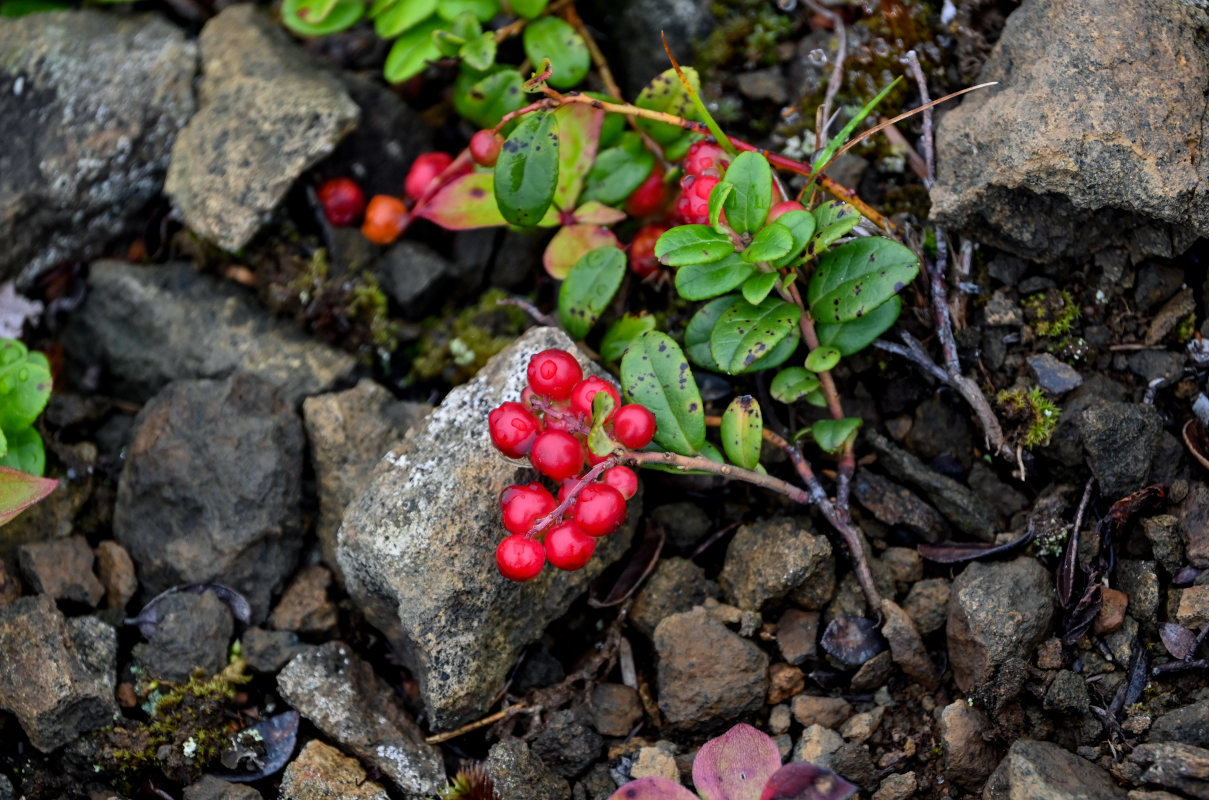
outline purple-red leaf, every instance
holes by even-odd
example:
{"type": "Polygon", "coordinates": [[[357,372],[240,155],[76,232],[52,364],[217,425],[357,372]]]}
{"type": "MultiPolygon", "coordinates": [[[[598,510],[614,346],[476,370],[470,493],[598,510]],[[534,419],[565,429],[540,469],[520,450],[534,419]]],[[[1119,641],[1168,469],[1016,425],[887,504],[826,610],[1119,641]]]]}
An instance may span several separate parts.
{"type": "Polygon", "coordinates": [[[922,558],[938,563],[961,563],[1009,553],[1024,546],[1034,537],[1031,530],[1011,542],[1000,545],[984,542],[921,544],[917,545],[917,551],[922,558]]]}
{"type": "Polygon", "coordinates": [[[543,264],[548,274],[559,280],[565,279],[579,259],[592,250],[604,247],[620,247],[617,238],[608,228],[593,224],[573,224],[560,229],[549,242],[543,256],[543,264]]]}
{"type": "Polygon", "coordinates": [[[1061,639],[1064,645],[1074,645],[1090,627],[1098,615],[1103,602],[1102,584],[1094,583],[1085,590],[1078,603],[1064,618],[1064,633],[1061,639]]]}
{"type": "Polygon", "coordinates": [[[739,723],[724,734],[705,743],[698,752],[693,763],[693,784],[703,800],[759,800],[763,787],[782,764],[777,745],[769,736],[746,724],[739,723]]]}
{"type": "Polygon", "coordinates": [[[644,777],[626,784],[611,795],[609,800],[698,800],[694,794],[680,785],[661,777],[644,777]]]}
{"type": "Polygon", "coordinates": [[[887,645],[873,621],[864,618],[842,615],[831,620],[819,642],[826,652],[848,667],[858,667],[885,649],[887,645]]]}
{"type": "Polygon", "coordinates": [[[25,510],[48,496],[59,485],[57,480],[44,478],[7,467],[0,467],[0,525],[7,523],[25,510]]]}
{"type": "Polygon", "coordinates": [[[806,762],[796,762],[784,766],[775,773],[765,786],[759,800],[847,800],[855,795],[858,790],[856,786],[831,771],[806,762]]]}
{"type": "Polygon", "coordinates": [[[1196,646],[1196,636],[1188,629],[1173,623],[1166,622],[1161,624],[1159,630],[1160,638],[1164,646],[1173,657],[1182,660],[1188,660],[1194,653],[1196,646]]]}

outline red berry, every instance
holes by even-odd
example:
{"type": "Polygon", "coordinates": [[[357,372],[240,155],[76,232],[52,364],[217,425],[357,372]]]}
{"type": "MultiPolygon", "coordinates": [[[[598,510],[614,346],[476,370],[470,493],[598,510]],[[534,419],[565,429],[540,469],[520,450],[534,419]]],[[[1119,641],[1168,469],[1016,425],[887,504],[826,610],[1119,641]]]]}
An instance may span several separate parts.
{"type": "Polygon", "coordinates": [[[406,195],[411,198],[419,198],[439,174],[452,163],[453,159],[449,154],[443,152],[435,151],[422,154],[413,163],[406,177],[404,186],[406,195]]]}
{"type": "Polygon", "coordinates": [[[613,419],[613,432],[614,438],[626,447],[632,449],[641,449],[652,441],[656,428],[656,420],[654,414],[644,406],[637,404],[629,404],[619,408],[613,419]]]}
{"type": "Polygon", "coordinates": [[[571,571],[581,569],[590,561],[596,546],[596,540],[586,535],[577,523],[569,520],[561,523],[551,529],[545,539],[546,554],[551,564],[560,570],[571,571]]]}
{"type": "Polygon", "coordinates": [[[629,264],[631,272],[641,279],[645,279],[660,270],[660,263],[654,254],[655,245],[660,236],[669,228],[665,225],[660,223],[652,223],[641,227],[630,244],[629,264]]]}
{"type": "Polygon", "coordinates": [[[730,157],[723,148],[716,144],[702,140],[697,142],[690,146],[683,161],[683,168],[688,175],[702,176],[708,175],[718,178],[722,177],[730,162],[730,157]]]}
{"type": "Polygon", "coordinates": [[[586,421],[579,417],[569,412],[569,405],[564,403],[561,414],[556,415],[548,412],[544,417],[544,429],[562,431],[572,434],[586,432],[586,421]]]}
{"type": "Polygon", "coordinates": [[[469,144],[469,148],[472,159],[482,167],[493,167],[496,163],[504,142],[503,136],[490,130],[479,130],[472,137],[469,144]]]}
{"type": "Polygon", "coordinates": [[[603,478],[604,483],[617,489],[626,500],[632,498],[638,490],[638,478],[635,472],[626,466],[614,466],[605,471],[603,478]]]}
{"type": "Polygon", "coordinates": [[[527,372],[528,383],[536,393],[553,400],[564,400],[569,398],[574,387],[583,377],[582,369],[576,359],[569,353],[563,350],[548,349],[531,357],[527,372]]]}
{"type": "Polygon", "coordinates": [[[501,493],[499,502],[501,507],[504,527],[512,534],[527,534],[537,519],[555,510],[557,503],[547,490],[535,481],[525,486],[510,486],[501,493]]]}
{"type": "Polygon", "coordinates": [[[664,179],[664,171],[661,165],[656,163],[648,176],[629,196],[626,201],[626,210],[629,215],[641,218],[655,215],[660,213],[666,204],[667,198],[667,189],[664,179]]]}
{"type": "MultiPolygon", "coordinates": [[[[614,412],[621,404],[620,396],[616,388],[610,383],[596,376],[588,376],[574,387],[571,394],[571,408],[573,412],[582,415],[590,420],[592,416],[592,406],[595,395],[602,390],[612,397],[614,412]]],[[[611,419],[613,411],[609,416],[611,419]]]]}
{"type": "Polygon", "coordinates": [[[384,245],[393,243],[407,226],[409,217],[406,206],[400,199],[387,195],[376,195],[369,202],[361,229],[364,236],[375,244],[384,245]]]}
{"type": "Polygon", "coordinates": [[[719,182],[719,178],[710,176],[696,177],[692,175],[688,175],[681,181],[682,191],[675,205],[675,213],[687,224],[708,224],[709,220],[708,202],[710,193],[719,182]]]}
{"type": "Polygon", "coordinates": [[[366,202],[363,192],[355,182],[347,178],[336,178],[323,183],[316,194],[331,225],[346,226],[354,224],[365,210],[366,202]]]}
{"type": "Polygon", "coordinates": [[[582,469],[584,461],[583,447],[578,439],[566,432],[557,430],[547,430],[539,435],[533,443],[529,454],[530,462],[537,471],[555,481],[562,481],[578,474],[582,469]]]}
{"type": "Polygon", "coordinates": [[[513,458],[519,458],[527,455],[533,442],[540,430],[540,424],[536,417],[519,402],[506,402],[489,413],[489,432],[493,445],[506,455],[513,458]]]}
{"type": "Polygon", "coordinates": [[[522,535],[515,534],[505,538],[497,547],[496,558],[500,574],[506,578],[519,582],[531,580],[539,575],[545,562],[545,552],[541,543],[522,535]]]}
{"type": "Polygon", "coordinates": [[[571,491],[579,484],[579,476],[566,479],[560,483],[557,499],[559,504],[565,502],[569,496],[571,491]]]}
{"type": "Polygon", "coordinates": [[[786,200],[772,206],[767,216],[766,223],[771,223],[790,211],[801,210],[805,210],[805,207],[799,202],[792,200],[786,200]]]}
{"type": "Polygon", "coordinates": [[[585,487],[580,493],[574,512],[574,519],[585,534],[595,537],[611,534],[624,522],[626,514],[625,499],[617,489],[605,483],[593,483],[585,487]]]}

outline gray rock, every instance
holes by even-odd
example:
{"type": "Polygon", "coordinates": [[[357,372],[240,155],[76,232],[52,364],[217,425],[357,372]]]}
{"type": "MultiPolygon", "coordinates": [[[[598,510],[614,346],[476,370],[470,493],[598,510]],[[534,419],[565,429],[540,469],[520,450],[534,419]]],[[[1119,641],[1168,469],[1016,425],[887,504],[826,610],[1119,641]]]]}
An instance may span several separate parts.
{"type": "Polygon", "coordinates": [[[1043,706],[1047,711],[1051,711],[1066,715],[1077,715],[1089,713],[1089,697],[1085,682],[1083,677],[1069,670],[1060,670],[1051,683],[1044,698],[1043,706]]]}
{"type": "Polygon", "coordinates": [[[371,665],[361,659],[344,643],[336,641],[295,657],[278,675],[278,687],[286,701],[305,718],[342,747],[385,774],[407,798],[424,798],[439,791],[444,783],[444,769],[439,749],[425,743],[422,731],[393,699],[394,691],[387,682],[375,674],[371,665]]]}
{"type": "Polygon", "coordinates": [[[625,95],[632,98],[653,78],[670,68],[659,33],[664,31],[669,48],[681,64],[690,64],[693,45],[704,40],[716,25],[709,4],[703,0],[591,0],[582,11],[589,18],[598,19],[602,30],[610,31],[613,35],[601,43],[602,47],[620,57],[613,57],[625,95]]]}
{"type": "Polygon", "coordinates": [[[971,706],[964,700],[957,700],[944,708],[940,713],[938,729],[941,742],[943,771],[946,778],[962,786],[973,788],[980,786],[995,768],[999,760],[999,752],[984,736],[990,729],[989,721],[981,711],[971,706]]]}
{"type": "Polygon", "coordinates": [[[396,400],[382,385],[364,378],[353,389],[306,398],[302,409],[319,496],[319,515],[316,525],[324,562],[338,572],[336,557],[336,537],[345,508],[369,478],[374,467],[389,448],[402,439],[406,432],[432,408],[427,405],[396,400]]]}
{"type": "Polygon", "coordinates": [[[816,611],[807,611],[791,608],[784,612],[777,623],[776,638],[779,651],[787,663],[794,666],[799,666],[817,654],[820,618],[820,613],[816,611]]]}
{"type": "MultiPolygon", "coordinates": [[[[98,674],[91,669],[99,661],[109,662],[116,657],[116,635],[111,633],[109,651],[87,654],[81,651],[66,620],[48,595],[23,597],[0,609],[0,709],[14,714],[35,749],[48,753],[87,732],[110,724],[117,709],[113,694],[114,676],[98,674]]],[[[74,632],[95,643],[91,628],[77,628],[74,632]]]]}
{"type": "Polygon", "coordinates": [[[389,796],[381,785],[367,779],[366,772],[356,759],[344,756],[340,751],[318,740],[308,743],[284,771],[279,793],[279,800],[330,800],[334,798],[349,798],[353,800],[389,800],[389,796]]]}
{"type": "Polygon", "coordinates": [[[457,285],[456,265],[426,245],[413,240],[403,239],[390,246],[377,261],[373,269],[386,293],[398,303],[407,318],[422,318],[435,311],[434,307],[444,303],[457,285]]]}
{"type": "Polygon", "coordinates": [[[842,737],[835,730],[816,724],[806,727],[794,748],[792,761],[805,761],[820,767],[831,768],[833,754],[844,744],[842,737]]]}
{"type": "Polygon", "coordinates": [[[805,728],[816,724],[828,728],[837,729],[853,715],[854,710],[851,704],[841,697],[828,697],[799,694],[793,698],[790,708],[793,718],[805,728]]]}
{"type": "Polygon", "coordinates": [[[241,635],[241,644],[242,654],[250,668],[255,672],[273,674],[279,672],[288,662],[301,653],[309,650],[311,646],[301,642],[296,634],[291,631],[268,630],[258,627],[251,627],[241,635]]]}
{"type": "Polygon", "coordinates": [[[183,788],[183,794],[184,800],[261,800],[262,794],[252,787],[237,783],[232,783],[213,776],[207,775],[200,780],[183,788]]]}
{"type": "Polygon", "coordinates": [[[937,511],[909,490],[867,469],[858,469],[852,485],[853,495],[862,506],[868,510],[881,522],[889,526],[902,525],[918,533],[924,541],[933,542],[940,540],[947,531],[948,525],[937,511]]]}
{"type": "Polygon", "coordinates": [[[262,620],[268,612],[270,595],[292,571],[302,542],[298,503],[301,490],[303,436],[299,418],[274,387],[253,375],[240,374],[222,381],[177,381],[145,405],[136,418],[135,433],[119,483],[113,521],[115,536],[138,565],[144,596],[149,597],[180,583],[218,582],[242,592],[251,604],[253,623],[262,620]]]}
{"type": "Polygon", "coordinates": [[[570,787],[565,779],[555,774],[530,752],[529,748],[523,741],[516,739],[507,739],[492,745],[484,766],[494,785],[498,795],[509,800],[567,800],[572,796],[570,787]]]}
{"type": "Polygon", "coordinates": [[[299,570],[281,597],[269,618],[269,623],[273,628],[320,636],[329,635],[334,631],[337,621],[337,608],[329,598],[328,589],[332,581],[331,572],[323,566],[313,565],[299,570]]]}
{"type": "Polygon", "coordinates": [[[917,777],[915,772],[911,771],[904,773],[894,773],[887,776],[882,780],[877,791],[872,795],[871,800],[907,800],[915,795],[917,788],[917,777]]]}
{"type": "Polygon", "coordinates": [[[200,594],[181,592],[170,595],[160,602],[158,623],[148,642],[135,645],[134,655],[152,678],[178,683],[187,681],[195,668],[200,668],[208,677],[220,671],[227,664],[228,648],[234,625],[232,616],[226,604],[210,591],[200,594]]]}
{"type": "Polygon", "coordinates": [[[18,561],[24,581],[34,592],[48,595],[57,600],[68,600],[95,607],[104,594],[104,588],[93,572],[94,554],[83,536],[73,536],[68,538],[22,545],[18,550],[18,561]]]}
{"type": "Polygon", "coordinates": [[[125,17],[92,10],[41,13],[0,21],[0,119],[4,120],[5,142],[0,151],[0,240],[6,243],[0,255],[0,282],[16,276],[25,287],[58,262],[90,259],[100,254],[112,238],[137,230],[145,221],[144,207],[160,192],[174,139],[195,109],[192,82],[197,66],[197,48],[178,27],[152,15],[125,17]]]}
{"type": "Polygon", "coordinates": [[[935,578],[919,581],[912,586],[902,604],[903,609],[911,619],[920,635],[926,636],[942,628],[946,624],[951,588],[949,580],[945,578],[935,578]]]}
{"type": "Polygon", "coordinates": [[[1181,535],[1181,526],[1178,518],[1169,514],[1160,514],[1142,520],[1142,527],[1145,537],[1149,542],[1155,559],[1169,574],[1174,575],[1184,564],[1184,545],[1181,535]]]}
{"type": "Polygon", "coordinates": [[[73,314],[64,334],[65,346],[81,364],[98,364],[107,370],[119,395],[138,401],[146,401],[170,381],[179,379],[224,377],[238,371],[254,373],[280,387],[288,401],[295,405],[308,395],[321,393],[348,379],[357,365],[353,357],[307,338],[295,323],[270,318],[245,289],[198,273],[188,264],[177,263],[145,267],[112,260],[93,263],[89,279],[90,293],[80,310],[73,314]]]}
{"type": "Polygon", "coordinates": [[[718,581],[729,603],[741,608],[759,611],[802,587],[810,598],[825,595],[815,607],[825,604],[833,589],[835,581],[835,566],[830,544],[824,536],[814,534],[812,527],[806,518],[782,518],[740,526],[728,547],[726,561],[718,581]]]}
{"type": "Polygon", "coordinates": [[[658,703],[671,726],[682,730],[705,731],[724,726],[743,714],[753,712],[762,706],[768,687],[768,657],[756,646],[735,634],[700,608],[688,612],[672,615],[659,624],[653,638],[658,657],[658,703]]]}
{"type": "Polygon", "coordinates": [[[1188,493],[1177,510],[1178,519],[1186,541],[1186,555],[1191,564],[1200,568],[1209,568],[1209,486],[1199,481],[1194,481],[1189,484],[1188,493]]]}
{"type": "Polygon", "coordinates": [[[972,465],[975,437],[968,409],[957,400],[946,395],[933,394],[918,405],[914,411],[913,422],[905,438],[904,444],[910,452],[925,463],[932,463],[943,457],[954,459],[967,469],[972,465]]]}
{"type": "Polygon", "coordinates": [[[593,687],[589,699],[589,709],[592,714],[594,726],[602,735],[617,737],[627,736],[644,716],[640,699],[636,690],[623,684],[601,683],[593,687]]]}
{"type": "Polygon", "coordinates": [[[941,119],[937,132],[938,180],[932,191],[932,218],[942,225],[967,231],[974,237],[1029,258],[1079,257],[1091,250],[1128,246],[1134,258],[1176,255],[1209,230],[1209,201],[1197,190],[1209,171],[1197,154],[1203,140],[1200,87],[1209,81],[1209,59],[1197,43],[1205,18],[1204,10],[1177,0],[1146,0],[1125,10],[1107,0],[1027,2],[1011,15],[979,80],[1000,80],[1000,86],[974,94],[941,119]]]}
{"type": "Polygon", "coordinates": [[[1146,768],[1141,777],[1143,781],[1179,791],[1196,798],[1209,797],[1209,750],[1184,743],[1166,742],[1140,745],[1129,755],[1129,760],[1146,768]]]}
{"type": "Polygon", "coordinates": [[[909,678],[929,689],[933,689],[939,685],[940,675],[929,657],[918,632],[909,616],[895,603],[887,599],[882,599],[882,611],[884,620],[881,632],[889,644],[892,659],[909,678]]]}
{"type": "Polygon", "coordinates": [[[1102,494],[1107,497],[1121,497],[1143,486],[1149,475],[1158,437],[1161,432],[1161,415],[1152,405],[1124,403],[1100,403],[1087,408],[1077,419],[1081,439],[1102,494]]]}
{"type": "Polygon", "coordinates": [[[530,743],[531,751],[554,771],[566,778],[570,779],[583,773],[600,755],[604,741],[592,724],[592,715],[580,706],[551,713],[545,726],[530,743]]]}
{"type": "Polygon", "coordinates": [[[691,553],[713,530],[712,520],[699,505],[689,502],[676,502],[655,507],[650,513],[651,519],[664,528],[670,553],[691,553]]]}
{"type": "Polygon", "coordinates": [[[1012,658],[1030,660],[1032,648],[1041,642],[1048,632],[1053,613],[1053,585],[1049,572],[1033,558],[1021,557],[1007,562],[972,562],[953,583],[947,626],[948,649],[955,682],[962,691],[969,691],[989,681],[1000,665],[1012,658]]]}
{"type": "Polygon", "coordinates": [[[1129,596],[1127,614],[1136,620],[1145,628],[1154,629],[1159,600],[1159,582],[1155,570],[1155,562],[1146,560],[1122,559],[1117,562],[1116,576],[1119,582],[1119,588],[1129,596]]]}
{"type": "Polygon", "coordinates": [[[547,568],[535,581],[517,585],[500,577],[494,566],[494,551],[503,534],[496,498],[507,485],[531,481],[535,473],[507,461],[490,446],[485,419],[492,408],[521,395],[529,356],[553,346],[575,352],[574,344],[556,329],[537,327],[492,359],[474,380],[453,390],[400,447],[388,453],[362,493],[348,506],[339,535],[337,556],[349,594],[373,624],[385,633],[420,684],[434,729],[452,728],[483,713],[503,686],[521,650],[539,637],[548,623],[565,612],[570,601],[627,548],[640,508],[631,500],[628,525],[599,544],[595,557],[584,570],[569,573],[547,568]]]}
{"type": "Polygon", "coordinates": [[[177,138],[164,188],[192,230],[230,252],[239,250],[250,241],[299,175],[329,153],[356,125],[360,111],[336,78],[318,70],[277,24],[251,3],[228,7],[207,22],[199,38],[203,69],[198,110],[177,138]]]}
{"type": "Polygon", "coordinates": [[[617,787],[611,776],[609,768],[606,764],[596,764],[588,772],[575,786],[573,792],[573,800],[607,800],[616,791],[617,787]]]}
{"type": "Polygon", "coordinates": [[[1048,352],[1028,357],[1028,363],[1030,371],[1040,387],[1051,394],[1060,395],[1079,387],[1083,381],[1082,376],[1072,366],[1059,360],[1048,352]]]}
{"type": "Polygon", "coordinates": [[[1209,702],[1203,701],[1178,708],[1164,714],[1155,719],[1149,731],[1149,741],[1153,743],[1158,742],[1177,742],[1202,747],[1209,746],[1209,702]]]}
{"type": "Polygon", "coordinates": [[[1126,792],[1101,768],[1053,743],[1019,739],[1013,743],[1008,752],[988,780],[983,792],[983,800],[1016,800],[1022,798],[1041,800],[1125,800],[1126,792]]]}
{"type": "Polygon", "coordinates": [[[1174,381],[1181,377],[1186,359],[1185,355],[1181,353],[1152,349],[1146,349],[1133,354],[1128,358],[1128,366],[1130,371],[1148,383],[1157,379],[1163,379],[1167,381],[1174,381]]]}
{"type": "Polygon", "coordinates": [[[788,102],[789,96],[783,76],[778,68],[767,68],[738,74],[736,80],[738,91],[744,96],[750,99],[760,101],[766,101],[779,105],[783,105],[788,102]]]}

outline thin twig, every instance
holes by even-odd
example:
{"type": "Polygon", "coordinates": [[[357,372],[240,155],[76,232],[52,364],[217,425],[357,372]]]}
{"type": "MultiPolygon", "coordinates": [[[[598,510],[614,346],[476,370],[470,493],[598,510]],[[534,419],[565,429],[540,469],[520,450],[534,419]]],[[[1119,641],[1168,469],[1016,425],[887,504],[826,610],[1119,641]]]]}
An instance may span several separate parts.
{"type": "Polygon", "coordinates": [[[685,456],[669,452],[644,452],[623,450],[615,456],[617,462],[631,466],[659,465],[671,467],[685,472],[696,470],[742,481],[773,491],[803,505],[811,504],[813,499],[807,491],[783,480],[761,473],[728,464],[722,464],[700,456],[685,456]]]}
{"type": "Polygon", "coordinates": [[[493,724],[507,717],[526,709],[525,704],[514,704],[474,722],[469,723],[454,730],[426,737],[425,742],[429,744],[438,744],[493,724]]]}
{"type": "Polygon", "coordinates": [[[519,297],[500,298],[496,305],[511,305],[519,308],[527,314],[536,322],[542,325],[557,328],[561,328],[559,321],[550,316],[545,314],[538,309],[531,303],[519,297]]]}
{"type": "MultiPolygon", "coordinates": [[[[819,342],[813,320],[796,284],[792,283],[787,288],[787,292],[792,300],[801,310],[799,322],[803,338],[811,351],[819,347],[819,342]]],[[[834,380],[829,370],[825,370],[817,373],[820,380],[820,387],[827,402],[829,411],[834,419],[839,420],[845,416],[834,380]]]]}
{"type": "Polygon", "coordinates": [[[913,48],[906,55],[907,64],[917,84],[924,108],[922,121],[923,125],[922,140],[923,154],[926,167],[925,188],[931,189],[935,179],[933,127],[932,110],[926,105],[931,102],[926,82],[917,54],[913,48]]]}
{"type": "Polygon", "coordinates": [[[1094,476],[1087,481],[1077,512],[1074,522],[1073,535],[1077,537],[1082,525],[1085,512],[1090,500],[1095,479],[1094,476]]]}

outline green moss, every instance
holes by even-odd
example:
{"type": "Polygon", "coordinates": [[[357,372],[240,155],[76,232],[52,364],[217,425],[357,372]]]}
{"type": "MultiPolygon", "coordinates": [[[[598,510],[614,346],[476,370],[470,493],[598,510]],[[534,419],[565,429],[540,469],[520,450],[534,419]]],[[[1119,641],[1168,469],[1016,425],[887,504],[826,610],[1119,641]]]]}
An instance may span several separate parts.
{"type": "Polygon", "coordinates": [[[696,60],[699,66],[706,70],[728,64],[739,57],[747,64],[771,65],[777,63],[777,45],[788,38],[794,28],[793,16],[776,10],[775,4],[764,0],[719,0],[710,4],[710,14],[720,23],[697,49],[696,60]]]}
{"type": "Polygon", "coordinates": [[[1004,412],[1009,422],[1017,423],[1017,430],[1014,438],[1027,449],[1031,449],[1048,445],[1056,429],[1060,416],[1060,409],[1047,398],[1040,386],[1029,389],[1018,387],[1013,389],[1001,391],[996,397],[996,401],[1004,412]]]}
{"type": "Polygon", "coordinates": [[[352,287],[348,296],[348,312],[350,317],[360,320],[368,328],[370,344],[381,352],[392,352],[396,349],[398,342],[397,326],[391,320],[388,313],[388,300],[377,279],[373,274],[366,271],[352,287]]]}
{"type": "Polygon", "coordinates": [[[421,339],[415,349],[410,380],[442,380],[454,386],[466,381],[485,364],[487,360],[515,340],[526,324],[526,314],[513,306],[501,306],[498,301],[508,296],[500,290],[488,290],[478,303],[457,313],[451,319],[447,316],[430,318],[423,323],[421,339]]]}
{"type": "Polygon", "coordinates": [[[1177,340],[1181,342],[1186,342],[1193,336],[1196,331],[1196,318],[1195,313],[1190,314],[1181,321],[1176,332],[1177,340]]]}
{"type": "Polygon", "coordinates": [[[1081,312],[1072,295],[1066,290],[1051,289],[1030,296],[1022,302],[1022,308],[1028,321],[1038,335],[1051,338],[1062,337],[1070,333],[1081,312]]]}

